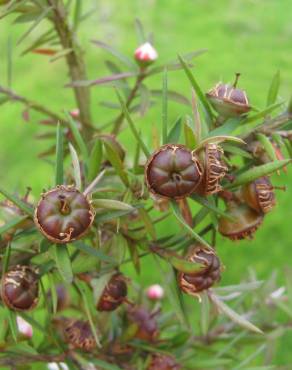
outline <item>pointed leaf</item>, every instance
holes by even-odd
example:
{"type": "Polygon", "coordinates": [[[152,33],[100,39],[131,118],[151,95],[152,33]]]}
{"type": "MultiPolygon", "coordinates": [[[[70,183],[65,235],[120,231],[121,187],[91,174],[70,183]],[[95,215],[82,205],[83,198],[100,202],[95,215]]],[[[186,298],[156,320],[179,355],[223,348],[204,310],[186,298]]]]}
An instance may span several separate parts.
{"type": "Polygon", "coordinates": [[[244,124],[253,122],[257,120],[266,116],[271,113],[282,105],[283,105],[283,102],[278,102],[280,103],[275,103],[271,105],[263,110],[255,114],[248,117],[249,118],[244,119],[244,124]]]}
{"type": "Polygon", "coordinates": [[[116,91],[118,98],[122,108],[122,110],[133,134],[137,141],[140,145],[147,159],[150,155],[150,153],[143,141],[141,137],[141,136],[136,128],[134,123],[131,118],[127,108],[123,99],[119,93],[120,92],[116,91]]]}
{"type": "Polygon", "coordinates": [[[278,94],[280,85],[280,71],[277,71],[272,80],[271,83],[268,93],[267,100],[267,106],[269,106],[275,103],[277,99],[278,94]]]}
{"type": "Polygon", "coordinates": [[[135,208],[128,204],[124,202],[119,201],[110,199],[94,199],[92,202],[95,207],[100,208],[116,210],[127,210],[131,211],[135,210],[135,208]]]}
{"type": "Polygon", "coordinates": [[[219,136],[215,136],[209,137],[201,141],[199,145],[196,147],[196,151],[200,150],[203,147],[207,144],[209,143],[213,143],[220,144],[221,142],[230,141],[242,144],[245,144],[245,142],[241,139],[238,137],[226,135],[221,135],[219,136]]]}
{"type": "Polygon", "coordinates": [[[0,192],[3,196],[9,200],[23,211],[30,216],[33,217],[33,209],[26,203],[20,199],[18,197],[11,194],[2,188],[0,186],[0,192]]]}
{"type": "Polygon", "coordinates": [[[0,234],[1,236],[4,232],[5,233],[11,229],[15,228],[16,227],[20,224],[29,217],[26,215],[23,216],[18,216],[14,217],[11,221],[6,223],[2,226],[0,226],[0,234]]]}
{"type": "Polygon", "coordinates": [[[265,176],[274,172],[291,163],[291,159],[284,159],[286,160],[281,160],[270,162],[266,164],[254,167],[242,173],[238,176],[237,177],[234,182],[225,186],[226,189],[229,189],[237,187],[246,183],[251,182],[260,177],[265,176]]]}
{"type": "Polygon", "coordinates": [[[263,334],[262,330],[261,330],[247,320],[242,316],[237,313],[218,298],[215,293],[211,292],[210,291],[209,296],[211,300],[221,313],[225,314],[228,317],[234,322],[244,328],[248,330],[259,334],[263,334]]]}
{"type": "Polygon", "coordinates": [[[167,130],[168,120],[168,95],[167,97],[168,90],[167,71],[167,69],[165,69],[163,75],[162,97],[162,143],[165,144],[167,143],[167,134],[168,128],[167,130]]]}
{"type": "Polygon", "coordinates": [[[73,276],[71,262],[69,253],[66,245],[55,245],[51,248],[53,249],[54,257],[58,270],[62,278],[66,283],[70,284],[73,280],[73,276]]]}
{"type": "Polygon", "coordinates": [[[213,115],[208,101],[205,95],[201,89],[199,85],[195,79],[190,69],[184,59],[180,56],[178,56],[178,58],[192,86],[196,92],[198,97],[205,109],[209,121],[212,121],[213,115]]]}
{"type": "Polygon", "coordinates": [[[196,194],[193,194],[189,197],[193,200],[210,210],[216,214],[217,214],[220,216],[222,216],[232,221],[234,219],[228,215],[228,214],[217,207],[210,202],[209,202],[207,198],[202,197],[196,194]]]}
{"type": "Polygon", "coordinates": [[[204,245],[207,247],[212,249],[212,247],[186,223],[181,214],[178,205],[175,201],[171,201],[171,205],[173,213],[176,218],[186,230],[195,240],[204,245]]]}
{"type": "Polygon", "coordinates": [[[116,265],[116,262],[112,257],[105,254],[99,249],[94,248],[88,245],[81,241],[77,241],[71,244],[71,245],[81,251],[87,254],[104,262],[116,265]]]}
{"type": "Polygon", "coordinates": [[[7,317],[9,325],[10,331],[14,341],[17,342],[18,331],[17,327],[16,318],[16,314],[15,312],[10,310],[7,307],[6,311],[7,313],[7,317]]]}
{"type": "Polygon", "coordinates": [[[167,141],[167,143],[173,143],[175,144],[179,142],[181,131],[182,118],[180,116],[175,122],[173,126],[168,134],[167,141]]]}
{"type": "Polygon", "coordinates": [[[102,159],[102,143],[101,141],[98,137],[95,141],[94,145],[90,154],[88,168],[88,179],[89,181],[93,181],[96,177],[98,173],[100,170],[102,159]]]}
{"type": "Polygon", "coordinates": [[[80,165],[77,153],[72,144],[69,143],[69,147],[72,160],[73,170],[75,185],[77,189],[82,190],[82,185],[81,174],[80,165]]]}
{"type": "Polygon", "coordinates": [[[79,131],[76,123],[69,113],[67,112],[66,114],[71,131],[79,149],[82,154],[84,162],[85,161],[87,161],[88,157],[88,152],[87,147],[79,131]]]}
{"type": "Polygon", "coordinates": [[[139,75],[137,74],[139,73],[131,72],[123,72],[123,73],[111,75],[112,76],[106,76],[98,79],[92,80],[77,80],[69,83],[64,86],[66,87],[88,87],[97,85],[101,85],[115,81],[116,81],[139,75]]]}
{"type": "Polygon", "coordinates": [[[256,137],[262,145],[266,152],[270,158],[270,159],[274,161],[278,159],[276,153],[275,154],[275,149],[273,145],[267,136],[263,134],[259,133],[255,135],[257,136],[256,137]]]}
{"type": "Polygon", "coordinates": [[[192,150],[196,147],[197,139],[195,136],[195,133],[193,127],[194,126],[192,121],[191,117],[187,116],[186,119],[186,121],[184,123],[184,127],[185,145],[191,150],[192,150]]]}
{"type": "Polygon", "coordinates": [[[56,167],[55,172],[56,170],[55,179],[55,184],[58,185],[62,185],[64,180],[63,177],[63,159],[64,161],[63,154],[63,130],[60,124],[61,123],[58,123],[56,136],[56,167]]]}

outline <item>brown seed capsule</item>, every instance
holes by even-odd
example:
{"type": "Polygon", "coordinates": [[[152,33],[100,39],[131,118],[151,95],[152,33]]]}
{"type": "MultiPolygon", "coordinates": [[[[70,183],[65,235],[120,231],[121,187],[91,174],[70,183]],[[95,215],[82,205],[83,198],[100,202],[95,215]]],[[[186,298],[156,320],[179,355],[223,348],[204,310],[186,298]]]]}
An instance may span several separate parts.
{"type": "Polygon", "coordinates": [[[206,196],[213,194],[218,193],[222,188],[220,184],[221,179],[223,179],[228,169],[223,163],[221,158],[224,153],[222,148],[216,144],[212,143],[208,143],[205,147],[202,154],[203,160],[204,166],[203,164],[204,170],[203,179],[200,184],[199,188],[196,192],[206,196]]]}
{"type": "Polygon", "coordinates": [[[91,329],[89,322],[80,320],[70,319],[64,319],[64,333],[65,339],[72,347],[76,349],[80,349],[86,351],[90,351],[96,348],[96,343],[93,335],[91,329]]]}
{"type": "Polygon", "coordinates": [[[274,191],[272,190],[274,189],[268,177],[264,176],[264,177],[259,178],[254,181],[243,186],[241,190],[241,195],[244,200],[248,206],[260,213],[268,213],[276,204],[274,191]]]}
{"type": "Polygon", "coordinates": [[[195,191],[199,184],[202,178],[202,170],[201,165],[196,155],[184,146],[182,145],[170,144],[166,144],[153,153],[147,162],[145,168],[145,179],[149,191],[156,195],[159,195],[167,198],[180,199],[186,197],[195,191]]]}
{"type": "Polygon", "coordinates": [[[239,240],[247,238],[251,238],[255,232],[261,224],[263,220],[263,214],[260,214],[248,206],[244,204],[237,205],[236,203],[230,202],[227,210],[227,214],[233,218],[233,221],[223,216],[219,220],[219,227],[218,229],[221,234],[233,240],[239,240]]]}
{"type": "Polygon", "coordinates": [[[218,113],[224,117],[236,117],[249,112],[251,108],[249,104],[247,96],[245,91],[237,88],[236,87],[238,80],[240,74],[236,74],[236,78],[234,83],[232,86],[228,84],[219,83],[206,94],[207,97],[214,108],[218,113]]]}
{"type": "Polygon", "coordinates": [[[112,311],[114,310],[123,303],[127,294],[127,286],[125,277],[121,273],[117,273],[113,275],[104,289],[99,300],[97,304],[97,311],[112,311]]]}
{"type": "Polygon", "coordinates": [[[188,261],[194,262],[202,264],[202,268],[200,271],[193,274],[187,274],[179,271],[178,278],[178,283],[182,291],[190,295],[194,295],[200,292],[209,288],[219,281],[221,276],[221,266],[220,261],[214,250],[201,245],[195,245],[190,248],[188,253],[186,257],[188,261]]]}
{"type": "Polygon", "coordinates": [[[147,341],[155,341],[159,335],[158,326],[157,322],[155,318],[155,314],[150,312],[143,307],[132,306],[128,310],[128,318],[131,323],[137,325],[137,330],[134,336],[139,339],[147,341]]]}
{"type": "Polygon", "coordinates": [[[93,222],[94,218],[94,211],[87,197],[74,187],[61,185],[43,194],[35,210],[34,222],[44,236],[55,243],[65,243],[73,241],[80,238],[86,234],[93,222]]]}
{"type": "Polygon", "coordinates": [[[150,363],[148,367],[147,366],[147,370],[178,370],[182,369],[180,365],[176,362],[175,358],[169,355],[167,355],[159,353],[155,353],[151,355],[150,363]]]}
{"type": "Polygon", "coordinates": [[[5,273],[2,279],[1,284],[1,295],[3,303],[8,307],[13,310],[20,311],[27,311],[33,309],[37,305],[39,296],[39,291],[38,276],[34,269],[28,266],[22,266],[18,265],[6,273],[5,273]]]}

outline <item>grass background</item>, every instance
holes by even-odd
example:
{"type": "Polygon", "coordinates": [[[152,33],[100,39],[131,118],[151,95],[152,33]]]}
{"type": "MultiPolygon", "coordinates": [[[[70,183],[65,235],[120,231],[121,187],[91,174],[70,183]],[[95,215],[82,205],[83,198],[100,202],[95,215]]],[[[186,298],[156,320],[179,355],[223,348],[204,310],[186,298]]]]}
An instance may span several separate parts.
{"type": "MultiPolygon", "coordinates": [[[[289,99],[292,91],[291,63],[292,59],[292,25],[291,20],[292,4],[290,0],[126,0],[121,1],[109,0],[87,0],[82,3],[85,11],[91,8],[97,9],[80,28],[80,37],[86,56],[90,78],[98,78],[107,74],[103,62],[107,54],[90,43],[89,39],[102,39],[131,56],[137,44],[134,28],[134,17],[139,17],[147,29],[155,34],[155,46],[159,53],[161,62],[175,58],[176,54],[207,47],[208,53],[195,60],[194,72],[204,91],[212,87],[218,80],[231,81],[235,72],[242,72],[240,86],[247,90],[252,104],[261,108],[265,106],[268,86],[274,73],[280,69],[282,82],[280,93],[282,99],[289,99]]],[[[267,278],[274,269],[279,271],[279,282],[284,280],[283,269],[286,264],[291,266],[292,256],[291,222],[292,218],[290,189],[292,174],[275,176],[274,183],[287,185],[287,192],[277,192],[278,205],[274,211],[268,215],[253,241],[245,241],[235,244],[218,237],[219,253],[226,267],[221,284],[237,284],[251,266],[261,279],[267,278]]],[[[11,39],[13,46],[13,71],[12,88],[20,94],[39,101],[58,111],[75,108],[71,90],[62,88],[68,80],[63,59],[51,64],[48,57],[31,54],[21,58],[20,53],[46,26],[41,24],[17,47],[16,42],[29,25],[13,24],[14,17],[0,20],[0,85],[7,85],[7,63],[6,52],[7,38],[11,39]]],[[[0,184],[11,191],[24,192],[27,185],[33,186],[33,194],[37,198],[42,189],[52,184],[53,170],[48,163],[37,158],[38,153],[46,148],[44,141],[33,139],[36,134],[44,131],[37,122],[40,116],[32,112],[30,122],[25,122],[21,116],[23,107],[17,104],[4,104],[0,111],[0,184]]],[[[112,87],[102,86],[93,89],[92,106],[95,124],[100,125],[107,121],[113,113],[99,106],[98,102],[112,97],[112,87]]],[[[292,364],[292,356],[289,349],[292,339],[287,334],[278,344],[275,364],[292,364]]],[[[147,132],[154,126],[160,127],[161,110],[158,104],[146,117],[138,119],[137,124],[147,132]]],[[[190,87],[182,71],[169,74],[169,87],[189,96],[190,87]]],[[[170,122],[185,110],[180,105],[170,103],[170,122]]],[[[145,268],[141,280],[147,283],[157,282],[157,277],[145,268]]],[[[161,86],[161,76],[148,79],[147,85],[156,88],[161,86]]],[[[123,134],[123,142],[130,142],[130,138],[123,134]]]]}

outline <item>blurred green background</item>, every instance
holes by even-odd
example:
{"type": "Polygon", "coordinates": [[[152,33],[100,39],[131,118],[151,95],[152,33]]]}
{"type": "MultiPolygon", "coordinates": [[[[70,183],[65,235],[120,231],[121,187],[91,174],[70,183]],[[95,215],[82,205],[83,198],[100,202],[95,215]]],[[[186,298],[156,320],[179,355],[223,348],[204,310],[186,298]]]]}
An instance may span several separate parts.
{"type": "MultiPolygon", "coordinates": [[[[292,90],[291,64],[292,60],[292,2],[287,0],[126,0],[121,1],[107,0],[82,0],[84,11],[95,9],[91,17],[80,26],[80,39],[86,55],[90,80],[109,74],[103,64],[108,55],[90,43],[91,39],[103,40],[131,56],[138,43],[134,29],[134,16],[142,20],[146,30],[154,33],[155,45],[162,63],[175,58],[177,53],[184,53],[206,47],[209,51],[195,60],[194,72],[203,90],[207,90],[220,80],[231,81],[235,72],[241,72],[240,86],[247,90],[252,105],[261,108],[265,106],[268,86],[275,72],[280,69],[282,82],[280,92],[280,99],[289,100],[292,90]]],[[[290,175],[274,176],[274,183],[287,186],[287,192],[277,191],[278,205],[274,211],[266,217],[254,240],[231,243],[220,237],[218,241],[219,253],[226,267],[221,284],[236,284],[245,276],[249,268],[254,268],[260,280],[267,278],[274,269],[279,271],[279,284],[284,280],[283,270],[285,265],[292,265],[292,247],[291,226],[292,218],[290,189],[292,173],[290,168],[290,175]]],[[[25,24],[13,24],[14,16],[0,21],[0,85],[7,85],[7,39],[11,40],[13,48],[12,88],[18,93],[45,104],[58,111],[75,109],[71,90],[62,88],[68,80],[63,59],[50,63],[49,57],[32,54],[21,57],[21,53],[37,36],[46,25],[39,25],[20,45],[16,45],[19,38],[29,26],[25,24]]],[[[53,172],[51,165],[36,156],[49,146],[43,141],[35,140],[35,134],[45,132],[38,122],[41,116],[31,111],[31,122],[25,122],[22,118],[23,105],[9,103],[1,106],[0,115],[0,184],[11,191],[24,192],[27,185],[33,187],[33,195],[37,198],[40,192],[52,184],[53,172]]],[[[113,99],[112,87],[108,86],[93,87],[92,108],[95,122],[97,126],[107,122],[113,113],[107,109],[99,106],[99,101],[113,99]]],[[[183,72],[171,72],[169,76],[169,87],[190,97],[190,87],[183,72]]],[[[154,126],[159,127],[161,120],[161,108],[159,104],[143,118],[137,118],[139,126],[147,132],[154,126]]],[[[282,364],[292,363],[292,357],[288,344],[291,339],[286,336],[279,342],[276,363],[282,364]]],[[[186,110],[180,104],[170,103],[170,122],[186,110]]],[[[145,269],[141,279],[145,284],[157,282],[157,277],[145,269]]],[[[161,75],[146,80],[148,85],[155,88],[161,88],[161,75]]],[[[124,143],[132,139],[124,135],[124,143]]]]}

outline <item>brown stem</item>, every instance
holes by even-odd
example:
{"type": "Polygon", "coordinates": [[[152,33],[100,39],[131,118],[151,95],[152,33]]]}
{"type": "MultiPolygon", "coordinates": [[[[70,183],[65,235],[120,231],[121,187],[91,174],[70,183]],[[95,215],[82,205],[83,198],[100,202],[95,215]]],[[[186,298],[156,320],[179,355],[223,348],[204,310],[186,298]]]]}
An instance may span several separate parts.
{"type": "Polygon", "coordinates": [[[192,228],[193,228],[193,220],[191,211],[188,203],[186,198],[182,198],[184,199],[177,200],[177,203],[180,209],[182,215],[186,223],[192,228]]]}
{"type": "MultiPolygon", "coordinates": [[[[142,82],[146,76],[143,72],[142,70],[141,72],[137,77],[136,81],[127,99],[126,103],[125,103],[127,108],[129,108],[132,102],[135,97],[138,90],[142,82]]],[[[119,133],[121,126],[123,122],[124,117],[124,113],[123,112],[118,115],[114,122],[114,126],[112,132],[112,134],[116,135],[119,133]]]]}
{"type": "MultiPolygon", "coordinates": [[[[78,44],[77,40],[73,31],[70,27],[67,21],[67,11],[62,0],[47,0],[48,4],[53,7],[53,16],[52,20],[60,40],[63,49],[68,50],[72,50],[66,56],[67,63],[70,77],[72,81],[85,80],[87,79],[86,69],[83,57],[83,53],[78,44]]],[[[74,91],[75,97],[80,114],[80,120],[83,126],[85,136],[89,137],[92,131],[90,105],[90,88],[83,86],[75,86],[74,91]]]]}
{"type": "Polygon", "coordinates": [[[0,94],[4,94],[5,95],[12,101],[14,101],[19,102],[36,111],[44,114],[49,117],[53,119],[56,123],[59,122],[65,125],[68,125],[68,122],[61,117],[61,116],[35,101],[31,100],[19,95],[12,90],[4,87],[0,86],[0,94]]]}

